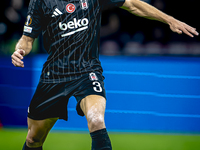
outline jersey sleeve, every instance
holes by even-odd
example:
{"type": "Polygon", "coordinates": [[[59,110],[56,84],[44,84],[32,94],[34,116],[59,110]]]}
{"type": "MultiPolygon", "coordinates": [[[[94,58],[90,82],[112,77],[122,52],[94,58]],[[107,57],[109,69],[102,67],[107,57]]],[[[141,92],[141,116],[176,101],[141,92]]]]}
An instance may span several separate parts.
{"type": "Polygon", "coordinates": [[[42,30],[42,23],[44,14],[42,10],[42,4],[41,0],[30,0],[29,6],[28,9],[27,18],[24,26],[23,35],[25,35],[33,38],[37,38],[38,37],[42,30]]]}
{"type": "Polygon", "coordinates": [[[121,7],[125,2],[125,0],[103,0],[101,1],[103,10],[115,7],[121,7]]]}

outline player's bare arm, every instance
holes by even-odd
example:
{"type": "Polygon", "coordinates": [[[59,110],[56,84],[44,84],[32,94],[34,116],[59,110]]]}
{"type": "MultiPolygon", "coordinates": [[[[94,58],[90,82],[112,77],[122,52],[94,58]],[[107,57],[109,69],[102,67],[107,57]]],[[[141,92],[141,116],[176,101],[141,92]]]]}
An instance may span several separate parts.
{"type": "Polygon", "coordinates": [[[28,54],[29,54],[32,49],[32,47],[34,40],[33,38],[23,35],[20,39],[16,45],[15,50],[15,51],[12,55],[12,57],[11,55],[13,65],[17,67],[24,67],[23,57],[24,56],[28,54]]]}
{"type": "Polygon", "coordinates": [[[165,23],[169,25],[171,30],[174,32],[176,32],[179,34],[185,33],[186,34],[191,37],[194,37],[194,35],[198,36],[200,34],[195,30],[197,29],[190,26],[185,23],[178,20],[174,18],[173,17],[166,14],[152,6],[142,1],[138,0],[126,0],[122,8],[127,10],[133,14],[138,16],[143,17],[154,20],[157,20],[165,23]]]}

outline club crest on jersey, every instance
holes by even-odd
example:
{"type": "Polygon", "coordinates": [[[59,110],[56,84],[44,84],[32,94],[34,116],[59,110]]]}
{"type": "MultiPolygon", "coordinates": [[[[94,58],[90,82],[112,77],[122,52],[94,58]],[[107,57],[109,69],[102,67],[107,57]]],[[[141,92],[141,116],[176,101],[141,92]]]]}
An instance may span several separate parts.
{"type": "Polygon", "coordinates": [[[81,9],[85,10],[88,9],[88,0],[80,0],[80,3],[81,9]]]}
{"type": "Polygon", "coordinates": [[[70,3],[68,5],[67,3],[66,10],[68,13],[73,13],[74,12],[76,8],[74,4],[70,3]]]}
{"type": "Polygon", "coordinates": [[[95,73],[93,73],[93,72],[89,74],[89,78],[91,81],[95,81],[98,80],[98,79],[95,73]]]}

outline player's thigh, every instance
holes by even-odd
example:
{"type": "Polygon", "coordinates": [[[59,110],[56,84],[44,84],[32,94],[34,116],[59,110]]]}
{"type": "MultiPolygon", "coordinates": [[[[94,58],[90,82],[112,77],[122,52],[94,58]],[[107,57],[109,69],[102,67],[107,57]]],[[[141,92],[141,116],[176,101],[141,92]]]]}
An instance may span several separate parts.
{"type": "Polygon", "coordinates": [[[34,140],[42,142],[44,141],[48,133],[51,129],[55,123],[58,119],[59,118],[52,118],[41,120],[35,120],[28,118],[28,131],[27,140],[31,140],[30,141],[34,139],[34,140]]]}
{"type": "Polygon", "coordinates": [[[90,95],[81,100],[80,106],[86,117],[89,122],[90,120],[91,119],[99,116],[103,118],[101,119],[104,119],[105,110],[106,106],[106,100],[103,96],[95,95],[90,95]]]}

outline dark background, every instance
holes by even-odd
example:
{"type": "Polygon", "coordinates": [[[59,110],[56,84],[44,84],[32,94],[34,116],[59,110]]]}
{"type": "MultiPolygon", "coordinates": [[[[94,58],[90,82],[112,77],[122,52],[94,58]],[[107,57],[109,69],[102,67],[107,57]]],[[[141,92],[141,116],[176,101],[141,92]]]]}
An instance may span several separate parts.
{"type": "MultiPolygon", "coordinates": [[[[104,11],[102,19],[101,42],[101,54],[106,55],[176,55],[199,56],[200,52],[200,37],[191,38],[185,35],[179,35],[176,33],[171,32],[168,25],[155,21],[135,16],[124,10],[119,8],[115,8],[113,9],[104,11]]],[[[0,55],[10,55],[14,50],[15,45],[19,38],[21,37],[25,20],[27,15],[27,8],[30,0],[5,0],[0,6],[1,15],[0,20],[0,55]]],[[[181,0],[176,1],[168,0],[143,0],[157,8],[162,11],[194,27],[199,31],[200,29],[200,22],[198,18],[198,14],[199,4],[198,0],[189,0],[191,1],[181,0]]],[[[41,42],[40,37],[35,43],[32,54],[39,53],[45,53],[40,43],[41,42]]]]}

